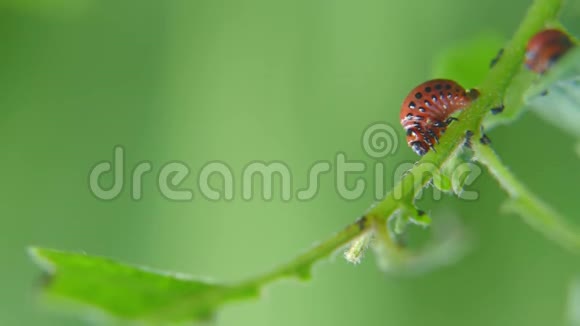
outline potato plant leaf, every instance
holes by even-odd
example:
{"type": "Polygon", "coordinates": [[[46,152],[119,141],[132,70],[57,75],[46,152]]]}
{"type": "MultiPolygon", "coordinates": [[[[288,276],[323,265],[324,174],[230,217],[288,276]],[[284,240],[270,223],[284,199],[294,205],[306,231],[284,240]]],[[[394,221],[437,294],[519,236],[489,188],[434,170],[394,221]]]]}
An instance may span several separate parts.
{"type": "Polygon", "coordinates": [[[48,275],[43,292],[52,297],[63,298],[80,304],[99,309],[113,316],[129,320],[138,320],[159,323],[171,323],[189,321],[197,321],[210,319],[221,305],[229,301],[256,296],[259,289],[253,286],[230,286],[198,280],[182,275],[160,272],[145,268],[121,263],[108,258],[85,255],[81,253],[67,252],[35,247],[28,250],[34,260],[48,275]]]}

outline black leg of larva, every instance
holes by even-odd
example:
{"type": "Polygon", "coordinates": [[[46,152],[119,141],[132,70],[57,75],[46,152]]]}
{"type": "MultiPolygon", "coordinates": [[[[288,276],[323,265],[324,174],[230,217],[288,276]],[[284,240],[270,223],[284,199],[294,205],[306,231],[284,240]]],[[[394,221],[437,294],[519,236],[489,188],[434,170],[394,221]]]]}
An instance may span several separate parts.
{"type": "Polygon", "coordinates": [[[490,63],[490,68],[493,68],[499,61],[503,54],[504,50],[502,47],[498,52],[495,58],[492,59],[490,63]]]}
{"type": "Polygon", "coordinates": [[[492,114],[495,115],[503,112],[505,108],[504,104],[502,103],[500,106],[492,108],[491,111],[492,114]]]}
{"type": "Polygon", "coordinates": [[[484,133],[484,129],[482,125],[481,130],[482,137],[479,139],[481,144],[486,145],[491,144],[491,139],[484,133]]]}
{"type": "Polygon", "coordinates": [[[446,125],[450,125],[451,123],[451,122],[455,121],[459,121],[460,120],[454,117],[450,117],[446,119],[445,123],[446,125]]]}
{"type": "Polygon", "coordinates": [[[465,134],[465,137],[464,146],[468,148],[471,148],[471,140],[474,134],[472,131],[468,130],[467,130],[465,134]]]}
{"type": "Polygon", "coordinates": [[[431,137],[435,140],[436,144],[439,144],[439,138],[435,132],[431,129],[428,129],[428,132],[431,137]]]}
{"type": "Polygon", "coordinates": [[[440,121],[435,121],[433,124],[434,127],[440,128],[444,128],[448,125],[444,122],[440,121]]]}
{"type": "Polygon", "coordinates": [[[425,142],[433,152],[436,152],[434,145],[431,140],[430,137],[433,132],[431,129],[428,129],[423,133],[422,134],[425,142]]]}
{"type": "Polygon", "coordinates": [[[432,151],[436,153],[437,152],[434,147],[434,145],[428,137],[425,137],[424,139],[427,144],[432,151]]]}
{"type": "Polygon", "coordinates": [[[438,151],[436,151],[433,143],[430,142],[432,141],[428,141],[426,137],[426,140],[425,138],[426,142],[432,151],[436,153],[438,151]]]}

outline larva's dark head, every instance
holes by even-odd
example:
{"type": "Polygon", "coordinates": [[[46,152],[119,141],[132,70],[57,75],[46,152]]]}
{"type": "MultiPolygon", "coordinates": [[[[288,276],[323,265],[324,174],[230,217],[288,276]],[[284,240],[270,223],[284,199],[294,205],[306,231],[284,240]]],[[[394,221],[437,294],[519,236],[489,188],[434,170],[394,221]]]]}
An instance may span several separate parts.
{"type": "Polygon", "coordinates": [[[466,90],[466,94],[468,98],[472,101],[477,99],[479,97],[480,93],[478,89],[474,88],[468,90],[466,90]]]}

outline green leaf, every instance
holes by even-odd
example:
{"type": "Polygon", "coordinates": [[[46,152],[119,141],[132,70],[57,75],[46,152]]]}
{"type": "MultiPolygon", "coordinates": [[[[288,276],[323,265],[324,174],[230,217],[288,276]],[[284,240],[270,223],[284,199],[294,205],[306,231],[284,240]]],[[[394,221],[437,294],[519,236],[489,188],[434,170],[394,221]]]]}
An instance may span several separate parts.
{"type": "Polygon", "coordinates": [[[413,206],[402,205],[397,215],[393,216],[395,217],[394,222],[390,228],[392,232],[397,235],[401,235],[405,233],[408,225],[411,224],[417,225],[425,228],[429,227],[432,221],[429,215],[413,206]]]}
{"type": "Polygon", "coordinates": [[[442,171],[437,171],[433,173],[433,178],[432,185],[437,189],[445,193],[449,193],[453,190],[453,186],[452,181],[447,174],[442,171]]]}
{"type": "Polygon", "coordinates": [[[409,221],[413,224],[420,226],[425,228],[430,226],[432,221],[431,217],[424,212],[422,211],[417,211],[417,213],[411,216],[409,221]]]}
{"type": "Polygon", "coordinates": [[[163,323],[206,320],[212,317],[218,307],[228,301],[256,296],[259,290],[255,287],[247,286],[240,287],[221,285],[193,279],[186,276],[154,271],[146,268],[128,265],[106,258],[42,248],[31,248],[29,251],[32,258],[50,276],[43,291],[50,296],[68,299],[91,307],[98,308],[114,316],[126,319],[163,323]]]}
{"type": "MultiPolygon", "coordinates": [[[[445,193],[452,193],[461,198],[464,193],[464,187],[474,182],[476,177],[480,175],[480,170],[478,166],[471,162],[473,154],[471,150],[459,150],[456,154],[449,157],[440,170],[433,172],[433,178],[432,185],[437,189],[445,193]]],[[[472,139],[469,141],[472,142],[476,140],[472,139]]]]}
{"type": "Polygon", "coordinates": [[[492,59],[496,56],[505,43],[505,39],[496,33],[489,32],[461,42],[452,45],[435,56],[433,63],[433,76],[437,78],[444,78],[456,80],[465,87],[470,88],[475,87],[481,83],[489,71],[490,63],[492,59]]]}
{"type": "MultiPolygon", "coordinates": [[[[439,267],[453,263],[465,255],[470,248],[469,239],[460,221],[453,218],[447,218],[436,227],[433,233],[433,238],[421,247],[413,249],[397,241],[391,236],[387,226],[383,224],[375,228],[375,241],[371,242],[371,247],[375,252],[379,268],[385,272],[394,273],[398,273],[406,275],[417,274],[428,272],[439,267]]],[[[400,210],[407,210],[407,213],[401,212],[401,216],[407,216],[406,220],[410,223],[426,226],[430,226],[431,222],[430,217],[421,212],[413,213],[415,210],[409,207],[404,207],[400,210]],[[413,215],[412,219],[409,214],[413,215]]]]}

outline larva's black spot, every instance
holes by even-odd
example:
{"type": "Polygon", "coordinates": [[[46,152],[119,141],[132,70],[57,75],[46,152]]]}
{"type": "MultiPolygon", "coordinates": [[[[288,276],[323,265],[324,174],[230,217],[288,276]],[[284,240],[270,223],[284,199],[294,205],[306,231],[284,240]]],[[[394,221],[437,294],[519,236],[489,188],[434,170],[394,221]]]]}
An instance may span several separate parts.
{"type": "Polygon", "coordinates": [[[423,117],[419,116],[414,116],[414,120],[417,121],[422,121],[425,119],[423,117]]]}
{"type": "Polygon", "coordinates": [[[414,103],[413,101],[409,103],[409,108],[411,109],[415,109],[416,106],[415,101],[414,103]]]}
{"type": "Polygon", "coordinates": [[[432,100],[433,102],[437,102],[437,98],[434,94],[434,96],[432,96],[432,100]]]}
{"type": "Polygon", "coordinates": [[[426,104],[424,105],[428,107],[431,106],[431,103],[427,100],[426,99],[424,103],[426,104]]]}
{"type": "Polygon", "coordinates": [[[452,94],[450,93],[448,93],[447,96],[448,99],[451,99],[452,98],[452,94]]]}
{"type": "Polygon", "coordinates": [[[446,90],[449,90],[453,87],[449,84],[446,84],[445,87],[446,90]]]}
{"type": "Polygon", "coordinates": [[[428,85],[425,89],[425,92],[430,93],[432,90],[433,89],[429,86],[428,85]]]}
{"type": "Polygon", "coordinates": [[[419,107],[419,111],[423,113],[427,111],[426,110],[424,107],[419,107]]]}
{"type": "Polygon", "coordinates": [[[417,92],[415,95],[416,100],[417,99],[421,99],[422,97],[422,93],[421,92],[417,92]]]}
{"type": "Polygon", "coordinates": [[[413,116],[414,115],[410,113],[406,115],[406,119],[411,119],[413,116]]]}
{"type": "Polygon", "coordinates": [[[406,135],[409,136],[410,136],[415,132],[411,129],[407,129],[406,131],[406,135]]]}
{"type": "Polygon", "coordinates": [[[440,84],[436,84],[435,87],[435,89],[439,91],[440,90],[442,90],[442,85],[440,84]]]}

